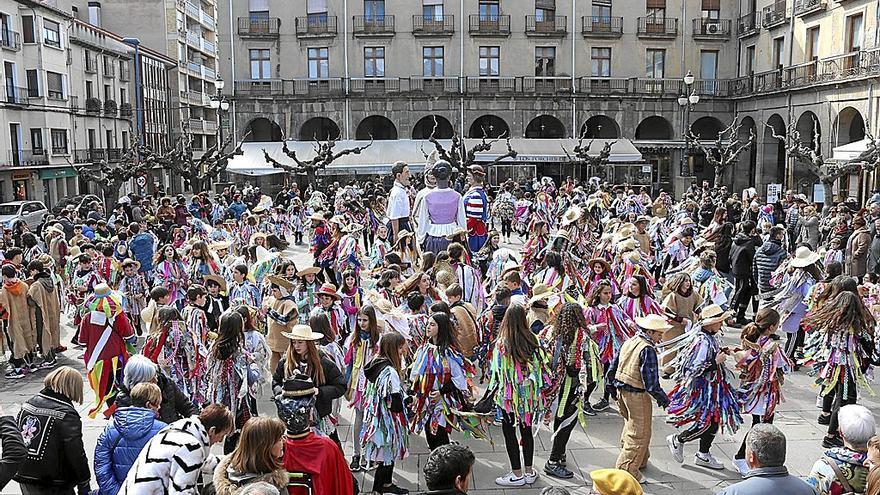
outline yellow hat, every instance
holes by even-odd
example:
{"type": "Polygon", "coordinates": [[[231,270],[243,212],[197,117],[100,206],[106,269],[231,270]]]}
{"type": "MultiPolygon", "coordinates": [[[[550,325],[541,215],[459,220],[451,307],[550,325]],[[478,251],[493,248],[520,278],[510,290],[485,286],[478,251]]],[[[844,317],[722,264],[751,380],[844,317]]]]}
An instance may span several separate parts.
{"type": "Polygon", "coordinates": [[[642,495],[643,491],[638,481],[629,472],[619,469],[598,469],[590,473],[595,491],[602,495],[642,495]]]}

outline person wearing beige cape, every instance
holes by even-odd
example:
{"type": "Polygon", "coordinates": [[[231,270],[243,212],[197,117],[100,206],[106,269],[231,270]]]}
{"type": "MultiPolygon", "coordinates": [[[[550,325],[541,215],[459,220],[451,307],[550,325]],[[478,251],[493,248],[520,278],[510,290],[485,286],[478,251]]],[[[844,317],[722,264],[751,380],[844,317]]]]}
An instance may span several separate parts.
{"type": "Polygon", "coordinates": [[[290,332],[293,327],[299,320],[299,314],[293,293],[294,287],[291,282],[281,277],[272,275],[268,277],[271,287],[271,294],[263,302],[263,307],[267,309],[267,318],[268,326],[267,343],[271,352],[269,370],[275,370],[282,356],[287,350],[290,343],[288,338],[282,335],[286,332],[290,332]]]}

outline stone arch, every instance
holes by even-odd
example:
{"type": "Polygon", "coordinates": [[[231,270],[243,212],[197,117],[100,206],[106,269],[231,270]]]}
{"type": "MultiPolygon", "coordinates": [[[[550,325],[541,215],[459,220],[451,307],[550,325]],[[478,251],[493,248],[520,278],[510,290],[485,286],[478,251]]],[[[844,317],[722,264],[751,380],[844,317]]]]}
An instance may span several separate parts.
{"type": "Polygon", "coordinates": [[[452,139],[455,130],[449,120],[442,116],[438,115],[428,115],[420,119],[413,128],[412,135],[412,139],[429,139],[434,129],[436,118],[436,127],[435,138],[440,139],[452,139]]]}
{"type": "Polygon", "coordinates": [[[309,141],[316,140],[325,141],[333,139],[339,139],[341,135],[339,127],[332,119],[325,117],[313,117],[304,122],[300,128],[299,137],[299,141],[309,141]]]}
{"type": "Polygon", "coordinates": [[[839,146],[862,140],[866,135],[866,131],[865,120],[859,111],[852,107],[846,107],[840,111],[835,119],[832,130],[835,135],[835,146],[839,146]]]}
{"type": "Polygon", "coordinates": [[[355,135],[355,140],[394,140],[398,139],[397,129],[391,120],[386,117],[379,115],[374,115],[365,118],[358,124],[355,135]]]}
{"type": "Polygon", "coordinates": [[[471,125],[468,134],[468,138],[481,138],[485,136],[489,138],[510,137],[510,129],[507,123],[501,118],[495,115],[488,114],[478,117],[471,125]]]}
{"type": "Polygon", "coordinates": [[[698,119],[692,123],[690,131],[698,137],[701,141],[713,141],[717,139],[719,133],[721,133],[726,127],[719,119],[710,116],[706,116],[698,119]]]}
{"type": "Polygon", "coordinates": [[[800,134],[801,143],[811,146],[810,147],[819,151],[821,150],[821,142],[822,132],[820,122],[816,114],[808,110],[801,114],[798,119],[796,125],[796,129],[800,134]]]}
{"type": "Polygon", "coordinates": [[[565,127],[561,121],[554,116],[546,115],[541,115],[531,120],[526,129],[525,134],[525,138],[561,139],[565,137],[565,127]]]}
{"type": "Polygon", "coordinates": [[[282,141],[282,132],[281,128],[276,122],[264,117],[260,117],[252,120],[248,123],[247,128],[250,132],[245,141],[254,142],[278,142],[282,141]]]}
{"type": "Polygon", "coordinates": [[[665,118],[661,116],[652,116],[646,118],[641,121],[636,130],[635,136],[637,140],[669,140],[673,138],[673,128],[670,122],[665,118]]]}
{"type": "Polygon", "coordinates": [[[620,137],[620,129],[615,120],[605,115],[594,115],[585,121],[580,130],[580,134],[578,137],[582,136],[586,138],[597,139],[615,139],[620,137]]]}
{"type": "Polygon", "coordinates": [[[762,185],[773,183],[783,183],[785,179],[785,170],[786,166],[785,153],[785,146],[783,142],[774,137],[774,135],[785,136],[787,128],[785,121],[779,114],[773,114],[767,119],[766,124],[763,129],[762,138],[759,144],[762,149],[762,163],[760,181],[762,185]]]}

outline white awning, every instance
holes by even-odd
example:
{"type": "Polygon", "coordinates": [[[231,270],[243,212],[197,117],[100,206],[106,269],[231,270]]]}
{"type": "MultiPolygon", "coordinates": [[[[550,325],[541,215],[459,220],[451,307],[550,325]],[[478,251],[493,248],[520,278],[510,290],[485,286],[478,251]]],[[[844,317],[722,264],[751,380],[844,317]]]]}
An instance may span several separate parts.
{"type": "MultiPolygon", "coordinates": [[[[833,152],[832,159],[843,161],[854,159],[867,150],[867,147],[870,142],[870,138],[864,138],[864,139],[843,145],[833,148],[833,152]]],[[[880,145],[880,140],[878,140],[876,144],[880,145]]]]}
{"type": "MultiPolygon", "coordinates": [[[[344,170],[359,174],[387,173],[396,160],[406,161],[414,172],[422,170],[427,158],[435,146],[427,140],[387,140],[373,142],[371,146],[359,154],[345,155],[329,166],[329,170],[344,170]]],[[[293,160],[282,153],[282,142],[247,142],[242,144],[243,154],[232,158],[227,168],[228,172],[242,175],[259,176],[284,173],[281,169],[274,168],[265,161],[263,149],[278,162],[293,164],[293,160]]],[[[516,159],[505,159],[503,163],[550,162],[560,162],[568,159],[563,148],[570,154],[579,141],[572,139],[520,139],[511,139],[511,146],[519,153],[516,159]]],[[[610,161],[616,163],[642,162],[642,156],[629,139],[619,139],[612,146],[610,161]]],[[[296,153],[301,160],[307,160],[315,155],[314,142],[300,141],[288,141],[288,148],[296,153]]],[[[490,151],[477,153],[477,162],[490,162],[507,152],[506,140],[494,142],[490,151]]],[[[341,140],[336,143],[335,151],[366,145],[368,141],[341,140]]],[[[608,140],[595,139],[588,153],[594,156],[599,154],[608,140]]],[[[478,143],[477,139],[466,139],[468,149],[478,143]]],[[[450,140],[439,140],[446,150],[451,144],[450,140]]],[[[584,140],[585,146],[590,140],[584,140]]]]}

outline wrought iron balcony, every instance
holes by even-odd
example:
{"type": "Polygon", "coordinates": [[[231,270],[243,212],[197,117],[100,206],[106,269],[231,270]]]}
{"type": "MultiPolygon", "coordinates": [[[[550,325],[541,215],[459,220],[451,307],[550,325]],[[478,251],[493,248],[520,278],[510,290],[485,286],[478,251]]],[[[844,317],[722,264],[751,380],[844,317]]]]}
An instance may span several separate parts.
{"type": "Polygon", "coordinates": [[[732,20],[728,19],[700,18],[692,20],[693,28],[693,38],[699,40],[722,40],[729,39],[731,35],[732,20]]]}
{"type": "Polygon", "coordinates": [[[795,0],[793,11],[794,16],[802,16],[826,10],[827,3],[826,0],[795,0]]]}
{"type": "Polygon", "coordinates": [[[497,37],[501,36],[506,37],[510,35],[510,15],[493,15],[471,14],[469,18],[469,31],[472,36],[478,36],[497,37]]]}
{"type": "Polygon", "coordinates": [[[581,77],[579,80],[578,89],[580,93],[591,94],[627,94],[629,91],[629,84],[630,80],[625,78],[597,77],[581,77]]]}
{"type": "Polygon", "coordinates": [[[522,87],[521,91],[524,93],[549,94],[569,94],[573,92],[574,86],[574,82],[571,77],[555,76],[551,76],[547,77],[543,76],[528,76],[522,78],[522,87]]]}
{"type": "Polygon", "coordinates": [[[239,36],[251,38],[276,38],[279,36],[280,24],[280,19],[269,17],[264,18],[256,17],[238,17],[238,32],[239,36]]]}
{"type": "Polygon", "coordinates": [[[412,32],[414,36],[451,36],[454,32],[454,15],[429,16],[419,15],[413,15],[413,28],[412,32]]]}
{"type": "Polygon", "coordinates": [[[368,16],[361,15],[354,16],[353,33],[356,36],[366,37],[369,36],[393,36],[395,31],[394,15],[374,15],[368,16]]]}
{"type": "Polygon", "coordinates": [[[738,22],[737,35],[742,38],[753,35],[758,33],[760,29],[758,15],[755,11],[739,18],[738,22]]]}
{"type": "Polygon", "coordinates": [[[478,77],[466,77],[465,93],[485,93],[489,94],[502,93],[513,93],[517,91],[517,77],[484,76],[478,77]]]}
{"type": "Polygon", "coordinates": [[[334,37],[337,35],[337,16],[314,15],[303,17],[299,17],[295,18],[296,36],[299,38],[311,38],[334,37]]]}
{"type": "Polygon", "coordinates": [[[567,17],[563,15],[543,16],[527,15],[525,18],[525,35],[533,37],[565,37],[567,34],[567,17]]]}
{"type": "Polygon", "coordinates": [[[16,32],[9,30],[0,30],[0,47],[11,50],[16,51],[21,50],[21,45],[20,34],[16,32]]]}
{"type": "Polygon", "coordinates": [[[21,106],[28,105],[29,99],[28,92],[27,88],[19,87],[7,86],[6,91],[6,96],[5,103],[10,104],[21,106]]]}
{"type": "Polygon", "coordinates": [[[772,4],[763,8],[762,13],[762,26],[766,29],[787,23],[788,19],[786,12],[787,7],[786,4],[786,0],[779,0],[772,4]]]}
{"type": "Polygon", "coordinates": [[[678,19],[665,17],[639,17],[638,21],[637,36],[647,38],[675,38],[678,34],[678,19]]]}
{"type": "Polygon", "coordinates": [[[584,37],[620,37],[623,33],[623,17],[587,16],[582,17],[582,33],[584,37]]]}

